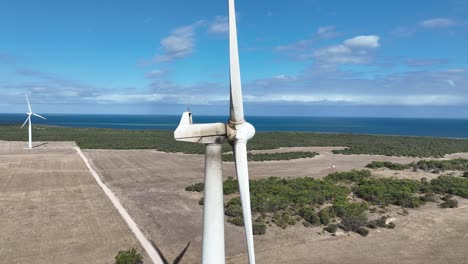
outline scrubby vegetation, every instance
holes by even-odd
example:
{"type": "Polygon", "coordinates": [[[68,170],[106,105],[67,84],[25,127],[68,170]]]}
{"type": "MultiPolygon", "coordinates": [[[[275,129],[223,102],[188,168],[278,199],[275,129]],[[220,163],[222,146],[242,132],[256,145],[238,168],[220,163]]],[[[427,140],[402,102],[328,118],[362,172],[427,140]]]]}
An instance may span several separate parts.
{"type": "Polygon", "coordinates": [[[465,198],[468,198],[468,179],[464,178],[449,176],[441,176],[437,178],[432,180],[431,181],[431,189],[435,192],[440,194],[444,194],[444,193],[448,194],[455,195],[465,198]]]}
{"type": "Polygon", "coordinates": [[[185,190],[187,191],[198,192],[202,192],[204,189],[204,183],[197,183],[186,187],[185,190]]]}
{"type": "MultiPolygon", "coordinates": [[[[306,158],[311,158],[316,156],[320,154],[316,152],[284,152],[282,153],[260,153],[258,154],[248,153],[248,160],[251,161],[265,161],[284,160],[288,160],[306,158]]],[[[230,154],[223,154],[223,161],[234,161],[234,158],[232,153],[228,153],[230,154]]]]}
{"type": "Polygon", "coordinates": [[[386,168],[394,170],[404,170],[410,168],[410,165],[408,164],[402,164],[385,161],[374,161],[366,165],[367,168],[375,169],[380,168],[386,168]]]}
{"type": "Polygon", "coordinates": [[[422,170],[427,171],[432,171],[437,170],[441,171],[450,170],[458,170],[463,171],[468,170],[468,161],[467,159],[457,158],[459,159],[443,160],[421,160],[416,163],[417,167],[422,170]]]}
{"type": "Polygon", "coordinates": [[[349,172],[338,172],[330,174],[324,178],[327,180],[338,182],[340,181],[347,182],[360,182],[367,178],[368,178],[372,176],[370,171],[366,170],[353,170],[349,172]]]}
{"type": "Polygon", "coordinates": [[[458,201],[454,199],[452,195],[446,195],[440,199],[444,200],[443,201],[440,205],[441,208],[457,208],[458,206],[458,201]]]}
{"type": "Polygon", "coordinates": [[[453,170],[464,171],[463,177],[468,177],[468,159],[458,158],[457,159],[445,160],[422,160],[408,164],[404,164],[394,163],[386,161],[383,162],[379,161],[374,161],[366,165],[367,168],[377,169],[378,168],[387,168],[393,170],[403,170],[411,168],[416,171],[420,169],[420,170],[434,172],[439,173],[443,171],[449,170],[453,170]]]}
{"type": "MultiPolygon", "coordinates": [[[[343,134],[294,132],[257,132],[257,135],[249,143],[249,150],[262,149],[274,149],[282,147],[327,146],[336,146],[347,147],[342,150],[335,150],[334,153],[345,154],[375,154],[391,156],[436,157],[441,157],[446,154],[461,152],[468,152],[468,140],[462,139],[391,136],[343,134]]],[[[205,149],[203,145],[174,141],[172,131],[144,130],[105,129],[89,128],[75,128],[44,126],[33,126],[34,140],[41,141],[76,141],[79,146],[84,149],[156,149],[167,152],[204,153],[205,149]]],[[[27,129],[20,130],[19,125],[0,125],[0,140],[21,141],[27,141],[27,129]]],[[[225,152],[232,150],[227,143],[223,147],[225,152]]]]}
{"type": "Polygon", "coordinates": [[[132,248],[131,250],[121,251],[120,250],[115,258],[116,264],[143,264],[143,259],[141,255],[135,250],[137,249],[132,248]]]}
{"type": "MultiPolygon", "coordinates": [[[[416,208],[427,202],[436,202],[440,196],[443,201],[439,207],[448,208],[455,208],[459,203],[449,195],[455,195],[468,198],[468,179],[460,177],[442,176],[430,181],[425,179],[419,180],[373,177],[369,170],[354,170],[349,172],[340,172],[331,174],[320,180],[307,177],[302,178],[286,179],[275,177],[250,181],[252,217],[254,221],[254,233],[258,235],[265,233],[268,226],[274,224],[284,229],[291,225],[302,223],[305,227],[318,226],[323,226],[325,231],[332,233],[336,232],[336,228],[366,236],[369,232],[368,228],[395,228],[395,223],[387,223],[387,215],[375,220],[368,220],[368,211],[376,213],[378,208],[386,208],[390,205],[395,205],[404,208],[416,208]],[[353,199],[354,195],[360,199],[353,199]]],[[[224,183],[224,193],[230,197],[225,204],[225,213],[229,222],[235,225],[242,226],[243,222],[241,202],[239,196],[231,197],[238,192],[237,181],[230,176],[224,183]]],[[[201,191],[200,184],[196,184],[186,188],[186,190],[201,191]]]]}
{"type": "Polygon", "coordinates": [[[411,208],[419,207],[424,202],[415,194],[423,192],[429,188],[419,181],[407,179],[387,178],[379,178],[377,179],[373,178],[359,182],[353,191],[359,197],[373,204],[380,205],[387,205],[391,204],[411,208]]]}

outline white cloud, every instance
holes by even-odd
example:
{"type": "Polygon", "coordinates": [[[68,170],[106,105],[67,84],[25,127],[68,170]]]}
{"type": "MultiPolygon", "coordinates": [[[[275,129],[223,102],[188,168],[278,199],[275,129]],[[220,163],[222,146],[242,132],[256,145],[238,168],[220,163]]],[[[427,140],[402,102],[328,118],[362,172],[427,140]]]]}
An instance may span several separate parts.
{"type": "Polygon", "coordinates": [[[159,94],[111,94],[107,95],[102,95],[94,97],[87,98],[88,100],[93,101],[100,103],[130,103],[153,102],[157,102],[162,101],[165,97],[165,95],[159,94]]]}
{"type": "Polygon", "coordinates": [[[409,59],[405,61],[405,64],[412,67],[418,67],[431,66],[435,65],[446,64],[448,61],[445,59],[409,59]]]}
{"type": "Polygon", "coordinates": [[[370,35],[368,36],[358,36],[344,41],[343,44],[335,45],[316,50],[312,53],[312,57],[322,66],[329,67],[339,64],[362,64],[369,63],[372,59],[371,53],[370,51],[378,47],[379,47],[379,41],[380,37],[375,35],[370,35]]]}
{"type": "Polygon", "coordinates": [[[156,69],[154,70],[153,70],[145,75],[148,78],[157,78],[162,77],[167,73],[164,70],[156,69]]]}
{"type": "Polygon", "coordinates": [[[451,27],[456,25],[456,23],[454,20],[447,18],[431,18],[433,19],[428,19],[420,22],[419,25],[424,28],[442,28],[451,27]]]}
{"type": "Polygon", "coordinates": [[[294,76],[287,75],[283,74],[279,74],[281,75],[277,75],[273,77],[274,79],[286,81],[289,80],[294,80],[297,78],[294,76]]]}
{"type": "Polygon", "coordinates": [[[318,28],[315,36],[319,38],[330,38],[338,36],[338,35],[341,34],[334,30],[337,28],[333,25],[329,25],[327,26],[323,26],[318,28]]]}
{"type": "Polygon", "coordinates": [[[304,51],[310,48],[311,45],[319,40],[332,38],[341,34],[334,29],[337,28],[333,25],[328,25],[324,26],[318,28],[311,38],[297,41],[286,45],[280,45],[275,47],[275,50],[279,52],[296,52],[300,53],[295,56],[302,59],[310,57],[310,56],[305,54],[304,51]]]}
{"type": "Polygon", "coordinates": [[[278,94],[267,96],[245,96],[245,100],[248,102],[265,103],[273,103],[277,102],[290,103],[342,103],[362,105],[395,105],[410,106],[433,105],[442,105],[459,104],[463,102],[463,98],[458,96],[434,94],[424,95],[367,95],[345,94],[330,94],[278,94]]]}
{"type": "Polygon", "coordinates": [[[375,48],[379,47],[379,41],[380,37],[376,35],[370,35],[366,36],[358,36],[344,41],[344,45],[354,48],[375,48]]]}
{"type": "Polygon", "coordinates": [[[215,19],[215,21],[209,25],[208,31],[212,33],[220,34],[224,34],[229,32],[229,26],[228,17],[222,16],[217,16],[215,19]]]}
{"type": "Polygon", "coordinates": [[[204,21],[199,21],[187,26],[177,28],[172,31],[170,35],[165,38],[161,41],[161,46],[163,50],[163,54],[160,54],[155,57],[155,62],[167,62],[186,57],[193,53],[195,40],[194,37],[196,28],[203,25],[204,21]]]}

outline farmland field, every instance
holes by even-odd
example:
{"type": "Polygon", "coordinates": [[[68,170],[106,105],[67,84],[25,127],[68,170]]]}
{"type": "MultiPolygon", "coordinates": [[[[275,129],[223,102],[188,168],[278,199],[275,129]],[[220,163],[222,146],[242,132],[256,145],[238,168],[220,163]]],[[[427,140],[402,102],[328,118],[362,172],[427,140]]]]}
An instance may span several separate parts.
{"type": "MultiPolygon", "coordinates": [[[[468,261],[468,254],[464,251],[467,246],[468,222],[468,201],[460,198],[458,209],[441,209],[435,204],[428,204],[416,209],[408,209],[410,215],[404,216],[399,214],[399,207],[390,206],[389,215],[394,218],[397,225],[396,229],[384,229],[372,230],[367,238],[353,233],[339,233],[336,237],[322,232],[322,227],[305,227],[300,224],[283,229],[273,225],[268,227],[266,234],[254,237],[258,263],[364,263],[439,263],[443,261],[450,263],[464,263],[468,261]]],[[[202,207],[197,203],[204,194],[184,191],[186,186],[203,181],[204,155],[165,153],[152,150],[86,150],[84,152],[103,179],[116,193],[139,225],[158,246],[168,259],[172,261],[187,243],[192,242],[183,261],[187,263],[200,263],[202,232],[202,207]]],[[[280,150],[286,152],[296,150],[316,152],[321,154],[313,158],[283,161],[250,162],[249,167],[252,180],[274,176],[289,178],[309,176],[316,178],[321,178],[333,172],[364,168],[369,162],[378,160],[403,163],[416,162],[417,158],[370,155],[341,155],[333,153],[334,147],[310,147],[280,150]]],[[[243,228],[231,224],[226,221],[225,226],[227,263],[237,264],[246,263],[246,249],[243,228]]],[[[381,177],[389,176],[416,179],[424,177],[431,179],[438,176],[429,172],[389,171],[376,170],[375,173],[381,177]]],[[[234,176],[233,163],[225,162],[223,172],[225,177],[234,176]]],[[[450,158],[467,157],[467,154],[452,154],[450,158]]]]}
{"type": "Polygon", "coordinates": [[[125,250],[132,247],[139,248],[138,243],[108,199],[97,184],[80,157],[73,148],[75,144],[71,142],[35,142],[36,148],[29,150],[22,149],[28,144],[24,142],[0,142],[0,263],[35,263],[41,264],[58,263],[112,263],[115,256],[119,250],[125,250]]]}

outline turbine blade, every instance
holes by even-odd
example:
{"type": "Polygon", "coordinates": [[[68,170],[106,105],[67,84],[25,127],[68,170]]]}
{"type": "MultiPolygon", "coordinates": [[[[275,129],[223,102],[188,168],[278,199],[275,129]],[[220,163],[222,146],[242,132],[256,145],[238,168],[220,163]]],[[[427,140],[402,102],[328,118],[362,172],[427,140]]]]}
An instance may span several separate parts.
{"type": "Polygon", "coordinates": [[[22,129],[26,123],[27,123],[30,118],[30,116],[29,114],[27,118],[21,127],[22,129]]]}
{"type": "Polygon", "coordinates": [[[243,105],[242,92],[240,70],[238,50],[236,19],[235,5],[234,0],[229,0],[229,35],[230,57],[230,122],[237,124],[244,122],[244,116],[243,105]]]}
{"type": "Polygon", "coordinates": [[[234,144],[235,167],[239,185],[239,189],[242,207],[243,217],[244,222],[245,234],[247,242],[248,250],[249,264],[255,264],[255,259],[254,246],[252,224],[252,220],[250,199],[249,180],[248,171],[247,150],[245,141],[236,141],[234,144]]]}
{"type": "Polygon", "coordinates": [[[28,105],[29,112],[32,113],[32,112],[29,100],[27,94],[26,97],[28,105]]]}
{"type": "Polygon", "coordinates": [[[38,114],[34,113],[32,113],[33,115],[43,119],[46,120],[46,118],[38,114]]]}

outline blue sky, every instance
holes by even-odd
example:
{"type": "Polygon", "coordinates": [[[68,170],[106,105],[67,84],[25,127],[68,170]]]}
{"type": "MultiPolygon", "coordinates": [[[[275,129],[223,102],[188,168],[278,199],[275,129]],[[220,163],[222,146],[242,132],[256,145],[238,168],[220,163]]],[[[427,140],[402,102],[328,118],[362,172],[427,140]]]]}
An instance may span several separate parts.
{"type": "MultiPolygon", "coordinates": [[[[292,0],[288,1],[264,0],[254,1],[236,0],[241,67],[246,113],[252,115],[372,116],[413,117],[468,117],[468,1],[453,0],[441,1],[332,1],[292,0]]],[[[22,0],[10,1],[0,0],[0,112],[26,112],[24,93],[29,94],[36,112],[44,113],[178,114],[184,110],[187,102],[195,114],[227,115],[229,95],[228,41],[227,34],[227,0],[173,1],[26,1],[22,0]]]]}

